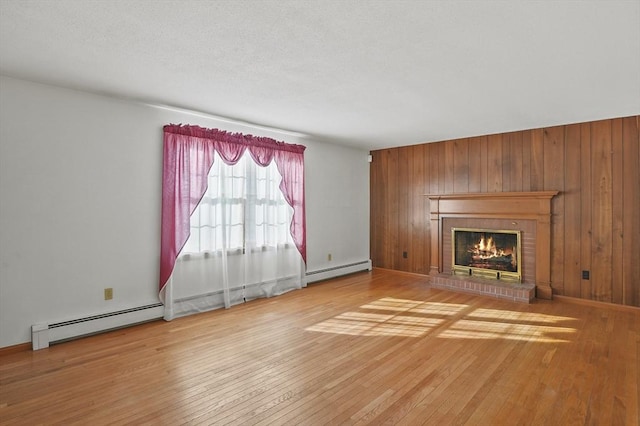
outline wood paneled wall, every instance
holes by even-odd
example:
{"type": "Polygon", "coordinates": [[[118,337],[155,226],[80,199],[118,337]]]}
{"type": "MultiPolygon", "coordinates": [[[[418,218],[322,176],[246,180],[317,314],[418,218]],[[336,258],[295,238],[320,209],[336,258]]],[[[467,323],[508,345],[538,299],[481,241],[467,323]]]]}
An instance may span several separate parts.
{"type": "Polygon", "coordinates": [[[561,193],[553,199],[551,271],[552,286],[555,294],[635,306],[640,306],[640,116],[621,118],[469,138],[373,151],[371,167],[371,255],[373,266],[428,275],[430,253],[429,204],[425,194],[557,190],[561,193]],[[582,279],[582,270],[590,272],[590,279],[582,279]]]}

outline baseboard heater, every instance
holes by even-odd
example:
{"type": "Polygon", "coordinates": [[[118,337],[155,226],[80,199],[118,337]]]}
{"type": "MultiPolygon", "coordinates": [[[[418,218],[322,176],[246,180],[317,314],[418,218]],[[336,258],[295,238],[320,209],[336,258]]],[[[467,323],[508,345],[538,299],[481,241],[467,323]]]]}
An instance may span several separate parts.
{"type": "Polygon", "coordinates": [[[306,272],[307,283],[310,283],[325,280],[349,274],[366,270],[372,270],[372,263],[370,259],[363,261],[322,269],[313,271],[306,272]]]}
{"type": "Polygon", "coordinates": [[[37,350],[47,348],[50,344],[62,342],[86,336],[150,321],[162,318],[164,313],[164,306],[160,303],[157,303],[148,305],[137,307],[65,321],[50,324],[46,323],[41,323],[32,325],[32,350],[37,350]]]}

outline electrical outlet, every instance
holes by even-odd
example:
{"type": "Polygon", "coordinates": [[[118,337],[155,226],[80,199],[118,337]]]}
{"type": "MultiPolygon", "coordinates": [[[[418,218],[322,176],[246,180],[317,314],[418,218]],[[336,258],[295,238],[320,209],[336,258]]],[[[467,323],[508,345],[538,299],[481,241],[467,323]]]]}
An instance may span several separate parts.
{"type": "Polygon", "coordinates": [[[408,258],[408,254],[405,250],[403,253],[403,258],[406,258],[404,259],[408,258]]]}
{"type": "Polygon", "coordinates": [[[327,257],[328,262],[329,261],[332,261],[332,255],[330,252],[327,257]]]}
{"type": "Polygon", "coordinates": [[[112,300],[113,298],[113,288],[105,288],[104,291],[104,300],[112,300]]]}

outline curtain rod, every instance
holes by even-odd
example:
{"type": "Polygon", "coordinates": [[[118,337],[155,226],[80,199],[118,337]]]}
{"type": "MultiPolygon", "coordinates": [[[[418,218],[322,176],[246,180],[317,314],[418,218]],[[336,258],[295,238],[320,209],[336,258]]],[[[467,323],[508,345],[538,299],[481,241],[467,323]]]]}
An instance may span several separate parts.
{"type": "Polygon", "coordinates": [[[141,102],[142,104],[153,108],[186,114],[202,118],[211,119],[231,124],[244,126],[252,128],[286,135],[296,137],[307,138],[307,134],[276,128],[228,118],[207,113],[182,108],[159,104],[154,104],[145,102],[141,102]]]}

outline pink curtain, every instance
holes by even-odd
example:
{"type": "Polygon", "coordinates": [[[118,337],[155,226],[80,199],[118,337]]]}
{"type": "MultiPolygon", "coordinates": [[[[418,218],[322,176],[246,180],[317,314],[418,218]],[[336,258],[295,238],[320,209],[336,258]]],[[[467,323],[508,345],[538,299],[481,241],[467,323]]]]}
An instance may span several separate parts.
{"type": "Polygon", "coordinates": [[[269,165],[273,159],[282,177],[280,188],[286,200],[294,211],[290,227],[293,240],[306,264],[306,234],[304,188],[304,146],[284,143],[268,138],[227,132],[216,129],[206,129],[198,126],[178,125],[165,125],[164,129],[161,249],[160,276],[159,288],[161,293],[172,273],[179,253],[189,237],[190,229],[190,217],[202,198],[207,188],[207,177],[214,160],[214,153],[217,152],[226,164],[232,165],[237,163],[247,148],[254,161],[263,167],[269,165]]]}

